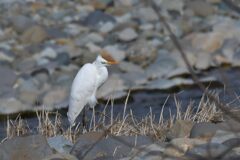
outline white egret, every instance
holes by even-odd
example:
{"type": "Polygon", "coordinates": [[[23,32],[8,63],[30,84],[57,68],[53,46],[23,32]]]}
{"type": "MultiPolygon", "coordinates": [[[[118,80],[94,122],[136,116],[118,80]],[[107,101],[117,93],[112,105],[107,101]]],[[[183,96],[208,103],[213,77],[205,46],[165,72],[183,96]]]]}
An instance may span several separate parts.
{"type": "Polygon", "coordinates": [[[106,67],[112,64],[117,64],[117,60],[116,62],[106,51],[102,51],[100,55],[97,56],[96,60],[92,63],[88,63],[84,65],[83,66],[78,72],[76,76],[73,81],[70,94],[69,101],[69,106],[67,115],[71,126],[75,126],[75,121],[77,117],[81,112],[86,105],[88,104],[91,108],[95,107],[96,103],[97,103],[96,94],[97,89],[107,80],[108,76],[108,71],[106,67]]]}

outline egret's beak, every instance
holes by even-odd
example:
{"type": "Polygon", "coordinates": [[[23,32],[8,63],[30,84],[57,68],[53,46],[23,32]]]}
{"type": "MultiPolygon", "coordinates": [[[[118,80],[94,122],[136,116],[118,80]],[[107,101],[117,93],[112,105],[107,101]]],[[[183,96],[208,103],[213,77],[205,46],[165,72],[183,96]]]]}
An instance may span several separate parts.
{"type": "Polygon", "coordinates": [[[120,63],[117,61],[107,61],[107,64],[112,65],[120,63]]]}

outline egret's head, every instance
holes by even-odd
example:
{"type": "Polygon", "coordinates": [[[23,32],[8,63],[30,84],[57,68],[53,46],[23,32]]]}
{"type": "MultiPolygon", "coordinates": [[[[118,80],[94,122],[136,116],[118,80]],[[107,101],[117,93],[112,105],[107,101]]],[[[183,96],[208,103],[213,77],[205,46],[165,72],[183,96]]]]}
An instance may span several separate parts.
{"type": "Polygon", "coordinates": [[[102,51],[98,56],[96,60],[96,62],[102,65],[106,66],[116,64],[118,64],[118,62],[112,58],[112,56],[105,51],[102,51]]]}

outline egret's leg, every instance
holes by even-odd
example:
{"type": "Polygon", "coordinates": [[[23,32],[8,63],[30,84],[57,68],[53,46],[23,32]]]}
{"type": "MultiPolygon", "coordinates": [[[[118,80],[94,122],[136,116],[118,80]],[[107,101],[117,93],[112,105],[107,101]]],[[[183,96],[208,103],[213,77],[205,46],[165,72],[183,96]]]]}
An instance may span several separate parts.
{"type": "Polygon", "coordinates": [[[82,120],[83,128],[86,128],[86,120],[87,122],[86,115],[86,107],[84,107],[82,113],[83,113],[82,118],[82,120]]]}

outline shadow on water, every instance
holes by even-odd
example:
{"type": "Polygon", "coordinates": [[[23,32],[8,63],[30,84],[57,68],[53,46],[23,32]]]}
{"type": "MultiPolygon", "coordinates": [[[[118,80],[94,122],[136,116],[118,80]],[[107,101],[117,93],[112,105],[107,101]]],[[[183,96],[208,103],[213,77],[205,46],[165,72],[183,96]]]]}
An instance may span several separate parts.
{"type": "MultiPolygon", "coordinates": [[[[135,117],[140,119],[150,113],[150,107],[155,117],[155,120],[158,120],[161,110],[164,105],[164,117],[166,120],[169,116],[169,111],[173,116],[176,112],[176,106],[174,98],[176,98],[181,104],[181,110],[185,111],[189,103],[194,103],[194,106],[197,106],[199,102],[202,97],[203,93],[197,86],[178,86],[180,87],[175,87],[167,91],[149,91],[143,90],[141,91],[131,92],[127,106],[127,114],[131,110],[135,117]]],[[[235,107],[239,107],[240,101],[236,99],[239,94],[240,96],[240,83],[239,79],[240,75],[240,68],[222,68],[220,69],[212,69],[201,73],[200,77],[213,76],[217,78],[221,83],[217,82],[205,84],[210,90],[218,94],[222,102],[228,103],[232,102],[231,105],[235,107]]],[[[25,112],[21,113],[21,117],[26,120],[30,128],[36,128],[38,124],[36,113],[32,112],[25,112]]],[[[0,139],[3,139],[6,135],[7,119],[7,115],[0,115],[0,139]]],[[[121,100],[114,101],[113,108],[113,115],[116,116],[123,112],[125,99],[121,100]]],[[[63,124],[64,124],[63,128],[67,128],[68,124],[67,117],[66,118],[67,109],[62,109],[57,111],[62,115],[63,124]]],[[[105,106],[106,102],[99,101],[101,102],[96,106],[96,112],[102,112],[105,106]]],[[[111,110],[111,104],[110,102],[106,109],[106,113],[110,118],[111,110]]],[[[9,115],[9,119],[13,120],[20,114],[13,114],[9,115]]],[[[87,112],[87,115],[90,119],[92,112],[91,110],[87,112]]],[[[77,120],[81,122],[81,114],[77,120]]],[[[101,115],[98,113],[96,119],[101,115]]],[[[108,118],[105,119],[108,120],[108,118]]]]}

